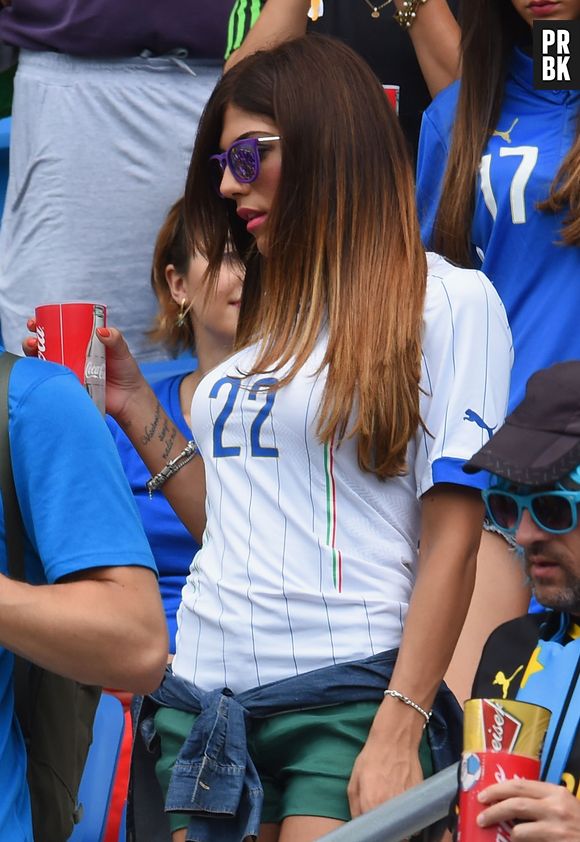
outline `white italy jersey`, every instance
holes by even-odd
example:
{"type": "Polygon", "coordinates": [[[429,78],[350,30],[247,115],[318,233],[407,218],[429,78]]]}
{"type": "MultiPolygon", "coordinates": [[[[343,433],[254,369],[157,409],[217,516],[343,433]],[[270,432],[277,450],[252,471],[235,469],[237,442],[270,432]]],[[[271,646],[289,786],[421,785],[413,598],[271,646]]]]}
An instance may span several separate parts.
{"type": "Polygon", "coordinates": [[[192,432],[204,459],[207,487],[207,523],[202,546],[191,565],[178,614],[177,652],[172,670],[204,690],[228,687],[235,692],[339,662],[366,657],[399,645],[416,573],[421,496],[438,481],[480,486],[483,479],[464,474],[460,466],[485,443],[503,420],[507,404],[511,358],[511,337],[503,305],[493,287],[480,272],[457,269],[436,255],[429,255],[429,275],[424,318],[421,413],[427,431],[419,430],[408,446],[408,475],[383,482],[358,468],[355,439],[323,445],[316,436],[317,415],[325,380],[324,372],[316,376],[326,345],[322,337],[309,361],[290,384],[275,392],[268,390],[276,376],[243,376],[255,359],[256,347],[240,351],[209,373],[198,386],[192,405],[192,432]]]}

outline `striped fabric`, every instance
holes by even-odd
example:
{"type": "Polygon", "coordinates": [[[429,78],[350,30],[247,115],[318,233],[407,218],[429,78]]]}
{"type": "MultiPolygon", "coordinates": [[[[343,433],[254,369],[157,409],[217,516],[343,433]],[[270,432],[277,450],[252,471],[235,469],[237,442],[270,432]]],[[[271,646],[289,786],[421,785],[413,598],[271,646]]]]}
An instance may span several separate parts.
{"type": "Polygon", "coordinates": [[[326,351],[326,336],[322,334],[312,355],[290,384],[271,392],[272,376],[247,376],[257,349],[241,350],[209,373],[198,386],[192,406],[192,431],[204,458],[207,488],[207,528],[184,589],[178,616],[177,652],[173,665],[174,672],[205,690],[227,686],[237,692],[321,667],[365,657],[398,646],[415,579],[421,510],[420,497],[437,482],[479,486],[486,480],[461,472],[462,463],[489,438],[488,430],[504,420],[511,358],[511,338],[503,307],[491,284],[478,272],[460,270],[432,254],[424,320],[421,415],[425,425],[408,444],[408,475],[382,481],[358,468],[356,439],[321,444],[315,429],[327,370],[319,371],[326,351]]]}
{"type": "Polygon", "coordinates": [[[236,0],[230,15],[225,56],[226,61],[232,53],[240,47],[244,39],[259,17],[263,4],[264,0],[236,0]]]}

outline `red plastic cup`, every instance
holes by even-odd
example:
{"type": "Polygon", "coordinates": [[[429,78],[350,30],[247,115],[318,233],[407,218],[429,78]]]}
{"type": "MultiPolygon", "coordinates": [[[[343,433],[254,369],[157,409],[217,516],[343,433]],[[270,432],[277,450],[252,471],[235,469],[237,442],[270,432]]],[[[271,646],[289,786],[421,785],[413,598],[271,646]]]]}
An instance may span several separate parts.
{"type": "Polygon", "coordinates": [[[85,302],[45,304],[36,308],[35,313],[38,344],[38,357],[62,364],[72,369],[104,415],[105,409],[105,383],[106,379],[105,356],[105,349],[96,334],[96,328],[106,326],[106,305],[85,302]]]}
{"type": "MultiPolygon", "coordinates": [[[[507,699],[470,699],[465,702],[464,713],[464,734],[459,793],[458,842],[510,842],[512,825],[507,823],[481,828],[477,825],[477,817],[487,807],[476,800],[479,792],[493,784],[514,779],[538,780],[540,772],[540,756],[550,718],[550,711],[538,705],[507,699]]],[[[504,681],[509,687],[509,678],[504,681]]]]}
{"type": "Polygon", "coordinates": [[[383,89],[387,98],[394,109],[396,114],[399,115],[399,107],[400,85],[382,85],[383,89]]]}
{"type": "Polygon", "coordinates": [[[540,770],[540,759],[504,752],[464,752],[461,764],[458,831],[457,842],[510,842],[513,824],[509,822],[494,825],[484,828],[477,826],[477,817],[488,805],[481,804],[477,799],[479,793],[493,784],[514,779],[539,780],[540,770]]]}

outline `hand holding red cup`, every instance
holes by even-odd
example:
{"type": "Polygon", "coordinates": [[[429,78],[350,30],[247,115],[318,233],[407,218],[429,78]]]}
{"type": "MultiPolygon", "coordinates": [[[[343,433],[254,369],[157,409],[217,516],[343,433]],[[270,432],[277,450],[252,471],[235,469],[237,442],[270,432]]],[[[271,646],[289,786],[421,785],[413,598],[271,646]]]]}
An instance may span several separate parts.
{"type": "Polygon", "coordinates": [[[106,309],[105,305],[86,302],[44,304],[36,308],[35,313],[38,357],[62,364],[70,368],[85,387],[103,414],[105,410],[105,395],[106,373],[105,349],[96,334],[97,329],[106,326],[106,309]]]}
{"type": "Polygon", "coordinates": [[[481,828],[477,820],[479,815],[487,806],[478,799],[479,793],[492,785],[511,780],[538,780],[540,772],[540,756],[550,717],[550,711],[540,706],[511,700],[471,699],[466,702],[464,713],[464,748],[461,766],[459,804],[458,842],[510,842],[512,823],[506,822],[481,828]]]}

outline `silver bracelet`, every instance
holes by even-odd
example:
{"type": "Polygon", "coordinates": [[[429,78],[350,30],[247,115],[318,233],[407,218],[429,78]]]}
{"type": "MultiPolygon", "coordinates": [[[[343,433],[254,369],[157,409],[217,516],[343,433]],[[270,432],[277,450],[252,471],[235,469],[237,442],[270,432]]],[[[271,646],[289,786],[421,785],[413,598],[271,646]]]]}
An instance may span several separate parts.
{"type": "Polygon", "coordinates": [[[200,452],[195,442],[191,439],[186,446],[174,459],[170,460],[160,472],[153,476],[147,481],[146,486],[149,493],[149,497],[152,498],[153,492],[162,486],[170,477],[176,473],[200,452]]]}
{"type": "Polygon", "coordinates": [[[432,711],[427,711],[408,697],[396,690],[388,689],[384,691],[384,696],[391,696],[398,699],[418,712],[425,718],[425,722],[423,728],[427,727],[428,724],[432,715],[432,711]]]}

